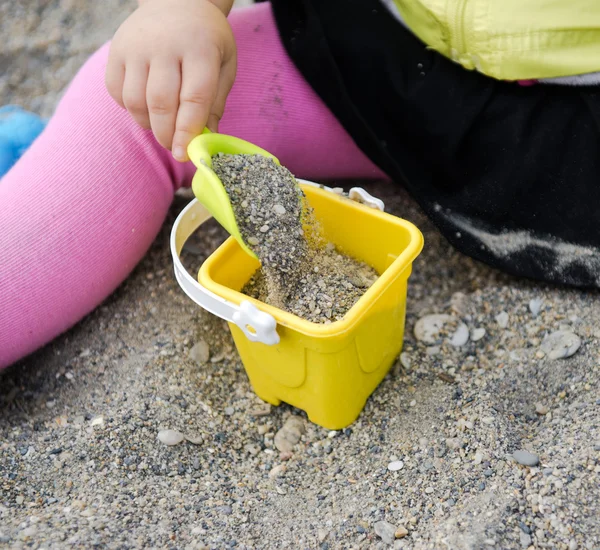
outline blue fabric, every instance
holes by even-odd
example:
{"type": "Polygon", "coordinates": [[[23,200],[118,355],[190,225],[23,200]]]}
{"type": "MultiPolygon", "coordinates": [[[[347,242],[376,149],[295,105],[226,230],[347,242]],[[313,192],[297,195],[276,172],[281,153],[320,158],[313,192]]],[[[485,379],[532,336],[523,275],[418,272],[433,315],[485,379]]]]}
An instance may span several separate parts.
{"type": "Polygon", "coordinates": [[[43,130],[46,124],[45,120],[33,113],[28,112],[17,106],[12,105],[8,105],[0,108],[0,179],[11,168],[43,130]]]}

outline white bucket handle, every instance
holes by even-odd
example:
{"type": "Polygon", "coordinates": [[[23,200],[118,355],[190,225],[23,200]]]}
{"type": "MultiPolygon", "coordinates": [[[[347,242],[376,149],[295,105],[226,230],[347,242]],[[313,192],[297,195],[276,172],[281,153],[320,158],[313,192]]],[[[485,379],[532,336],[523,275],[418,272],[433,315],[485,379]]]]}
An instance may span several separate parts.
{"type": "MultiPolygon", "coordinates": [[[[260,342],[267,345],[275,345],[279,343],[280,339],[276,329],[277,324],[273,316],[260,310],[251,301],[243,301],[239,306],[215,294],[200,284],[195,278],[190,275],[181,262],[180,256],[187,239],[202,225],[213,217],[197,199],[193,199],[182,211],[177,218],[172,229],[170,239],[170,245],[176,279],[183,291],[197,304],[209,312],[239,327],[251,342],[260,342]]],[[[362,188],[352,188],[349,193],[350,198],[373,208],[383,211],[385,206],[381,200],[373,197],[362,188]]],[[[331,188],[298,179],[299,183],[315,186],[331,191],[331,188]]]]}

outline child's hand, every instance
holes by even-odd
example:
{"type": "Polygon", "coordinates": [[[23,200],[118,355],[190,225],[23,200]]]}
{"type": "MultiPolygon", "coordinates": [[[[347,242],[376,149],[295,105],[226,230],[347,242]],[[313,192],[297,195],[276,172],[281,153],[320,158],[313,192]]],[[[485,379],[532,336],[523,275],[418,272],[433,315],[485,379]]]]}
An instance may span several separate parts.
{"type": "Polygon", "coordinates": [[[107,88],[111,96],[132,115],[136,122],[145,128],[151,128],[158,142],[166,148],[172,149],[173,155],[179,161],[187,161],[187,144],[207,126],[215,131],[224,110],[226,98],[234,82],[236,67],[236,52],[234,38],[225,16],[234,0],[144,0],[140,7],[123,24],[116,33],[111,46],[106,75],[107,88]]]}

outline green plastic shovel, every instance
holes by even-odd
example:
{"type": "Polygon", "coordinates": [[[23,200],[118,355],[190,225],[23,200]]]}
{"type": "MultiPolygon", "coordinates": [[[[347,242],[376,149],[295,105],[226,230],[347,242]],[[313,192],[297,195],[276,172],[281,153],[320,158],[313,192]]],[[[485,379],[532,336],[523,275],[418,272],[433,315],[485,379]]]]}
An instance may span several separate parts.
{"type": "Polygon", "coordinates": [[[192,140],[187,149],[189,157],[197,169],[192,182],[192,189],[196,197],[231,236],[235,238],[243,249],[251,256],[256,258],[256,254],[252,251],[244,241],[235,218],[229,197],[223,184],[212,168],[212,156],[221,153],[234,155],[238,154],[259,155],[273,159],[275,163],[280,164],[277,158],[265,150],[251,143],[232,136],[211,132],[206,128],[203,133],[192,140]]]}

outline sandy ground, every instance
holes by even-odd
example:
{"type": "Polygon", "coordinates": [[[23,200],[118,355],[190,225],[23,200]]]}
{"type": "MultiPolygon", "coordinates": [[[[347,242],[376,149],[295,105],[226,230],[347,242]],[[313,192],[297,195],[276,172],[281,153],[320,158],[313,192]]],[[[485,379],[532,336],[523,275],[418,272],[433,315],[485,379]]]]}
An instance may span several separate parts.
{"type": "MultiPolygon", "coordinates": [[[[0,375],[0,546],[8,548],[521,548],[600,549],[600,308],[596,293],[550,288],[506,277],[455,253],[402,192],[382,183],[368,188],[386,201],[387,209],[416,223],[425,233],[426,250],[416,263],[409,290],[405,353],[350,429],[331,433],[308,422],[303,413],[285,406],[267,409],[253,394],[225,326],[196,308],[182,293],[174,280],[168,246],[169,227],[188,199],[177,197],[163,231],[145,260],[111,298],[74,329],[38,353],[0,375]],[[440,333],[428,342],[414,338],[415,322],[431,313],[448,314],[449,338],[440,333]],[[571,358],[554,359],[547,335],[560,330],[579,336],[581,345],[571,358]],[[275,435],[291,415],[300,417],[303,434],[291,451],[281,451],[275,435]],[[168,447],[156,438],[161,429],[179,430],[192,440],[168,447]],[[460,322],[467,326],[471,338],[455,347],[449,340],[460,322]],[[534,454],[532,467],[518,463],[512,453],[521,449],[534,454]]],[[[20,0],[1,3],[0,104],[14,102],[49,116],[66,83],[89,54],[107,39],[132,7],[130,1],[20,0]]],[[[215,225],[200,234],[186,254],[187,264],[194,269],[225,236],[215,225]]]]}

